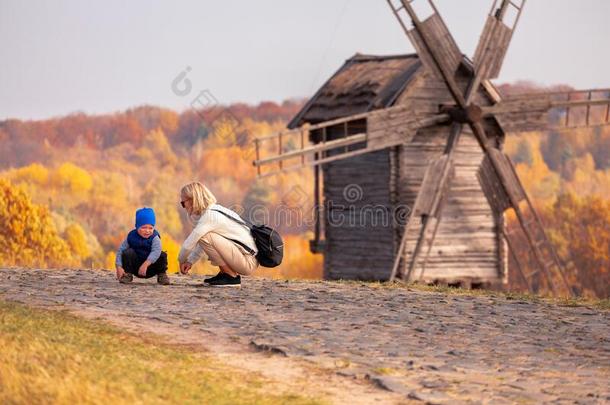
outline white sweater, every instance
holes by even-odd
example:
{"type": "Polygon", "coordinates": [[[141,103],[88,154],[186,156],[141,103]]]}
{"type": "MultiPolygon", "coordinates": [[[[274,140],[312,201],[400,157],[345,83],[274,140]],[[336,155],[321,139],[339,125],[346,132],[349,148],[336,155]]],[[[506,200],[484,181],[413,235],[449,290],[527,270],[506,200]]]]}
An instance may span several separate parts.
{"type": "MultiPolygon", "coordinates": [[[[212,204],[197,220],[193,230],[183,243],[180,250],[178,258],[181,263],[188,261],[193,264],[201,258],[206,255],[198,241],[209,232],[214,232],[229,239],[237,240],[249,247],[257,254],[257,249],[253,238],[248,227],[237,223],[224,215],[213,210],[219,210],[243,222],[237,213],[229,209],[218,204],[212,204]]],[[[241,251],[246,252],[242,247],[236,244],[241,251]]]]}

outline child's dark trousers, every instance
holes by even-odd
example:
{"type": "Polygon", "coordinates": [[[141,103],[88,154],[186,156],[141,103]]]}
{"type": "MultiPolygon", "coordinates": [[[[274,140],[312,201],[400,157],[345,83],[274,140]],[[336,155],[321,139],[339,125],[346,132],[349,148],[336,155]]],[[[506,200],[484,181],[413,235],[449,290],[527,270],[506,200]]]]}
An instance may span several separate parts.
{"type": "MultiPolygon", "coordinates": [[[[144,260],[139,258],[136,253],[131,247],[123,251],[122,256],[122,261],[123,267],[126,273],[130,273],[139,278],[138,271],[144,260]]],[[[160,273],[165,273],[168,267],[167,256],[166,252],[161,252],[161,253],[158,259],[148,267],[145,278],[149,278],[155,276],[160,273]]]]}

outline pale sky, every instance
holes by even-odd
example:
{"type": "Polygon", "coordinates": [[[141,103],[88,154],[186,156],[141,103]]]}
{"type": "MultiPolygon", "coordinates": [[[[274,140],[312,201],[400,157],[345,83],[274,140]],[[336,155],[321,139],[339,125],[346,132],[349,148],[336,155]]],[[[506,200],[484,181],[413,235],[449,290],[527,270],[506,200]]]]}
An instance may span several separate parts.
{"type": "MultiPolygon", "coordinates": [[[[385,0],[352,0],[164,1],[0,0],[0,118],[40,119],[80,111],[88,113],[108,113],[144,104],[157,105],[183,111],[201,91],[208,90],[219,103],[273,101],[310,96],[353,53],[386,54],[414,52],[385,0]],[[182,96],[172,91],[172,81],[188,66],[191,91],[182,96]]],[[[610,87],[610,0],[528,0],[497,83],[529,80],[541,84],[568,84],[578,88],[610,87]]],[[[436,0],[437,6],[463,52],[471,57],[492,0],[436,0]]]]}

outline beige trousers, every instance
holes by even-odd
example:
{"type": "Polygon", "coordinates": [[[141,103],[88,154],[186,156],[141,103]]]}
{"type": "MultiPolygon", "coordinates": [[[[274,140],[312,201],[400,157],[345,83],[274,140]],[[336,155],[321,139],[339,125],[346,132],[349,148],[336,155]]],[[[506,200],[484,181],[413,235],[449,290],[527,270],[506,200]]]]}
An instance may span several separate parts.
{"type": "Polygon", "coordinates": [[[258,266],[258,262],[255,256],[246,251],[243,247],[214,232],[209,232],[200,239],[199,243],[211,262],[215,266],[227,266],[232,270],[242,275],[251,275],[258,266]]]}

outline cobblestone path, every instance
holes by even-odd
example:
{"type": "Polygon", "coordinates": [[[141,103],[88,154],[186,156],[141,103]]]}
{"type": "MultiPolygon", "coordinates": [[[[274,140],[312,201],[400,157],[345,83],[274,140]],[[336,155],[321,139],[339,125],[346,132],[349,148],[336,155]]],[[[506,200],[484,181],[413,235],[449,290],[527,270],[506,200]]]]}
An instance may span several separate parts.
{"type": "Polygon", "coordinates": [[[0,269],[0,298],[49,307],[62,306],[69,309],[94,311],[101,317],[119,316],[128,321],[162,325],[164,329],[190,334],[203,341],[227,342],[275,354],[280,362],[285,356],[307,359],[349,379],[373,381],[381,389],[392,391],[408,402],[421,401],[432,403],[610,403],[610,312],[586,307],[571,307],[497,297],[457,295],[421,291],[405,288],[384,288],[369,284],[292,281],[246,278],[241,289],[201,288],[202,276],[172,276],[172,286],[159,286],[152,280],[138,280],[131,285],[119,285],[112,272],[89,270],[54,270],[0,269]]]}

